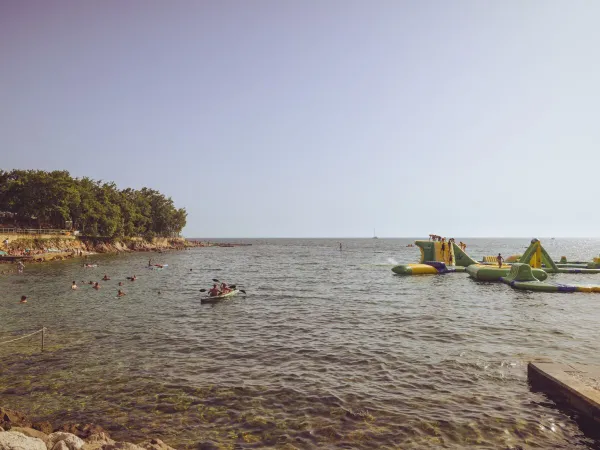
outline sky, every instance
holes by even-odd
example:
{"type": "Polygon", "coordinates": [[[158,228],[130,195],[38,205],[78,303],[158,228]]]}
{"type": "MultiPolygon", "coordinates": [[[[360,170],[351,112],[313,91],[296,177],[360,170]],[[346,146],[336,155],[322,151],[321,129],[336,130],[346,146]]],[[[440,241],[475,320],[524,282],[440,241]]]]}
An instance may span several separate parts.
{"type": "Polygon", "coordinates": [[[378,0],[128,1],[0,1],[0,169],[67,169],[72,175],[116,182],[119,187],[152,187],[171,197],[177,207],[185,207],[189,215],[183,234],[188,237],[371,237],[391,237],[440,235],[481,237],[496,236],[599,237],[600,107],[600,1],[485,0],[425,1],[378,0]]]}

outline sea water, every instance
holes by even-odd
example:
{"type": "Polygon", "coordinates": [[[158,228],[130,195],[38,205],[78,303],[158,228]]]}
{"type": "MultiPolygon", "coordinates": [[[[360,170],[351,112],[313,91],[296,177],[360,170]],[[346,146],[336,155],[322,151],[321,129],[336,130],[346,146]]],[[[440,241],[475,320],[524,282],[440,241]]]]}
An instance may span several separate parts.
{"type": "MultiPolygon", "coordinates": [[[[503,284],[475,282],[462,272],[436,276],[398,276],[391,273],[392,262],[418,262],[419,248],[407,246],[413,239],[285,239],[246,240],[253,246],[226,248],[198,248],[177,252],[89,257],[99,268],[82,268],[81,259],[27,266],[23,274],[0,275],[0,343],[46,326],[46,352],[40,353],[40,334],[13,343],[0,345],[0,406],[22,410],[37,420],[91,422],[104,426],[114,438],[136,441],[152,435],[177,448],[196,448],[200,442],[211,442],[223,448],[265,447],[280,448],[507,448],[599,448],[600,441],[582,432],[572,416],[559,410],[544,394],[530,391],[526,375],[526,362],[540,356],[560,362],[600,363],[597,338],[600,320],[599,295],[534,293],[514,290],[503,284]],[[201,289],[211,287],[213,278],[236,284],[248,293],[214,305],[200,305],[201,289]],[[148,257],[168,268],[148,270],[148,257]],[[100,281],[101,290],[93,290],[88,281],[100,281]],[[19,304],[20,295],[28,295],[28,304],[19,304]],[[116,298],[118,288],[127,296],[116,298]],[[112,280],[101,281],[105,272],[112,280]],[[71,291],[72,280],[80,287],[71,291]]],[[[600,240],[557,239],[541,241],[554,259],[589,260],[600,252],[600,240]]],[[[468,243],[467,252],[476,259],[501,252],[505,256],[524,252],[530,239],[458,239],[468,243]]],[[[600,284],[600,275],[556,275],[549,280],[600,284]]]]}

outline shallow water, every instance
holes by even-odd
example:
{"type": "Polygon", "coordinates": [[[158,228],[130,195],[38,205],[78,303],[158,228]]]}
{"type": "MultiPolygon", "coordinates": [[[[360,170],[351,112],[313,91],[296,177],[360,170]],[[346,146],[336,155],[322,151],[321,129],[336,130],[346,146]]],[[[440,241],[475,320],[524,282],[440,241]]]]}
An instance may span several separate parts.
{"type": "MultiPolygon", "coordinates": [[[[151,255],[156,262],[170,265],[162,271],[145,268],[149,254],[91,257],[100,267],[84,270],[78,260],[27,266],[24,275],[0,275],[0,343],[46,326],[48,352],[39,354],[39,336],[0,346],[0,405],[25,411],[41,420],[98,422],[115,437],[136,440],[152,434],[177,447],[196,447],[199,442],[212,441],[224,448],[269,447],[278,448],[490,448],[600,448],[600,441],[582,433],[572,418],[558,410],[543,394],[531,392],[526,379],[526,361],[540,356],[566,362],[600,363],[597,341],[599,294],[556,294],[519,292],[501,284],[475,282],[465,274],[407,277],[393,275],[390,261],[417,262],[418,248],[407,248],[408,239],[343,240],[344,250],[338,251],[338,240],[253,240],[251,247],[205,248],[151,255]],[[215,305],[200,305],[198,289],[209,287],[213,276],[242,286],[249,295],[215,305]],[[97,292],[80,280],[99,281],[106,272],[111,278],[97,292]],[[118,280],[124,282],[126,297],[116,298],[118,280]],[[81,286],[76,292],[69,288],[73,279],[81,286]],[[22,294],[29,296],[28,304],[17,303],[22,294]],[[138,281],[124,280],[135,273],[138,281]]],[[[600,240],[557,240],[543,242],[554,259],[589,260],[600,252],[600,240]]],[[[482,255],[523,253],[529,239],[467,239],[467,252],[478,260],[482,255]]],[[[600,284],[600,275],[551,275],[549,280],[600,284]]]]}

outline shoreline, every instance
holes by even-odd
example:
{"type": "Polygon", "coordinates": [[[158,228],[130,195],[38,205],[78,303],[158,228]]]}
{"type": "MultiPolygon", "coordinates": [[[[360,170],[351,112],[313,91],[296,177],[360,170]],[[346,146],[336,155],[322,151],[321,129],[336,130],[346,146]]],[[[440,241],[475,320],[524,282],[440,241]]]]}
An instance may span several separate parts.
{"type": "MultiPolygon", "coordinates": [[[[39,263],[76,258],[86,258],[91,255],[104,254],[114,254],[134,252],[157,252],[186,250],[190,248],[205,247],[228,247],[247,246],[252,244],[219,243],[181,238],[155,238],[150,241],[140,238],[132,238],[116,239],[106,238],[53,236],[41,235],[32,235],[4,234],[0,238],[9,240],[8,248],[4,245],[2,249],[4,254],[0,254],[0,264],[13,265],[21,261],[25,263],[39,263]]],[[[7,271],[0,271],[1,274],[7,271]]]]}
{"type": "Polygon", "coordinates": [[[137,444],[125,441],[116,441],[111,438],[108,431],[99,425],[88,423],[83,424],[69,422],[61,424],[55,427],[48,421],[34,421],[21,411],[14,410],[0,406],[0,448],[18,448],[36,450],[109,450],[119,449],[136,450],[176,450],[158,438],[149,438],[137,444]]]}

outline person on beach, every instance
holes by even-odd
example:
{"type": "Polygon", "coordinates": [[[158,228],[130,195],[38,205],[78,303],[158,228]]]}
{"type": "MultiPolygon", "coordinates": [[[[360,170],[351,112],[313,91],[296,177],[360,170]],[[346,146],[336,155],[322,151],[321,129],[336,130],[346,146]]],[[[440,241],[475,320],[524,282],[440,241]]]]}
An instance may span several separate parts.
{"type": "Polygon", "coordinates": [[[27,303],[27,297],[24,295],[22,295],[19,303],[27,303]]]}
{"type": "Polygon", "coordinates": [[[209,290],[208,295],[212,297],[220,295],[219,289],[217,284],[214,284],[212,288],[209,290]]]}
{"type": "Polygon", "coordinates": [[[497,259],[499,269],[500,268],[502,267],[502,262],[503,264],[504,259],[501,255],[501,253],[499,253],[496,259],[497,259]]]}
{"type": "Polygon", "coordinates": [[[126,294],[119,289],[117,295],[119,297],[125,296],[126,294]]]}
{"type": "Polygon", "coordinates": [[[72,284],[71,289],[74,290],[78,289],[78,286],[77,286],[75,281],[73,281],[72,284]]]}
{"type": "Polygon", "coordinates": [[[102,279],[103,281],[107,281],[110,280],[110,276],[109,278],[107,275],[106,273],[102,279]]]}
{"type": "Polygon", "coordinates": [[[19,261],[17,265],[17,269],[18,273],[23,273],[24,267],[25,267],[23,263],[21,262],[23,261],[19,261]]]}
{"type": "Polygon", "coordinates": [[[93,288],[97,290],[100,289],[100,286],[98,282],[94,282],[96,283],[93,285],[93,288]]]}

